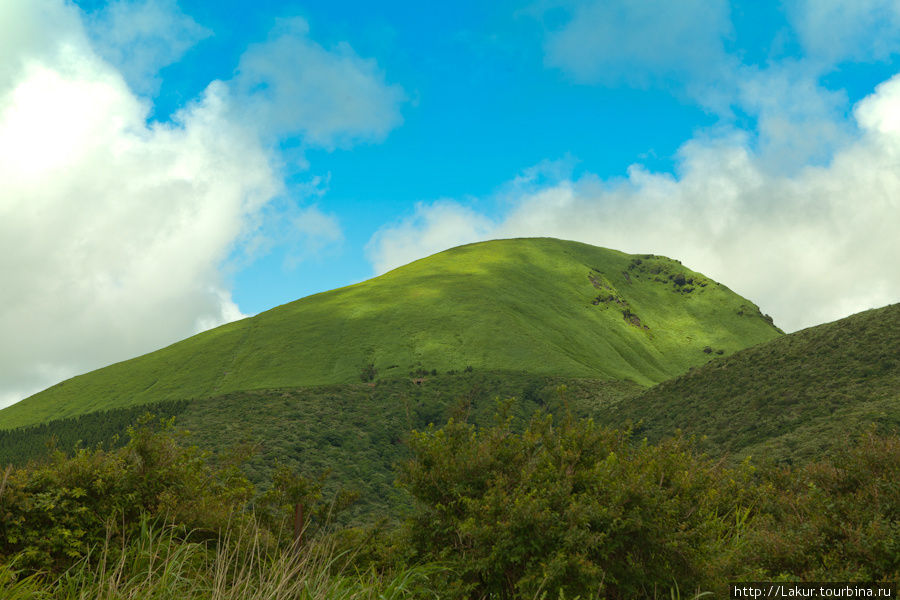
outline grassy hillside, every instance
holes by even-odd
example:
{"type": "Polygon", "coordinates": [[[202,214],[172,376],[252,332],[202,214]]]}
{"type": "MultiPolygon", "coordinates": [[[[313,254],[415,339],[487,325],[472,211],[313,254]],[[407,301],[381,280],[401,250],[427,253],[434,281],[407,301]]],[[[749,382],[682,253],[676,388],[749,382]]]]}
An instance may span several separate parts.
{"type": "Polygon", "coordinates": [[[357,382],[362,379],[403,377],[410,373],[459,371],[467,368],[614,380],[629,380],[645,386],[658,383],[706,361],[711,354],[726,354],[780,336],[780,332],[753,304],[720,285],[670,259],[651,255],[637,256],[578,243],[542,238],[493,241],[458,247],[418,261],[359,284],[311,296],[195,336],[158,351],[70,379],[0,412],[0,430],[98,411],[162,401],[209,397],[256,389],[288,388],[357,382]]]}
{"type": "Polygon", "coordinates": [[[900,303],[803,330],[713,361],[604,410],[604,420],[616,423],[644,420],[639,433],[654,441],[679,429],[707,437],[704,443],[711,451],[733,453],[738,456],[751,455],[760,459],[793,460],[815,458],[842,441],[847,433],[864,431],[872,422],[887,430],[900,429],[900,303]]]}

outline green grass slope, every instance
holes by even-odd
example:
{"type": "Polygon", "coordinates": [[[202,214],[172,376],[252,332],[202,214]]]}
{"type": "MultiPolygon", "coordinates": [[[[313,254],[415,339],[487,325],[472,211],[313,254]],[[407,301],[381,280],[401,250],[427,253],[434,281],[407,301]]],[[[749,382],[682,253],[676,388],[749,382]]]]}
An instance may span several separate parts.
{"type": "Polygon", "coordinates": [[[0,412],[0,430],[98,411],[162,401],[218,396],[244,390],[297,387],[357,382],[370,364],[377,378],[397,378],[416,371],[480,369],[632,381],[645,386],[658,383],[706,361],[711,352],[726,354],[780,336],[780,332],[751,302],[671,259],[649,255],[640,256],[547,237],[484,242],[453,248],[358,284],[311,296],[203,333],[163,349],[62,382],[0,412]]]}
{"type": "Polygon", "coordinates": [[[702,367],[603,409],[603,420],[615,424],[643,421],[637,434],[655,441],[678,430],[704,437],[706,449],[718,453],[730,453],[737,458],[748,455],[764,460],[802,461],[818,457],[846,439],[846,434],[856,435],[874,424],[891,432],[900,427],[900,303],[864,312],[837,321],[803,330],[710,362],[702,367]]]}

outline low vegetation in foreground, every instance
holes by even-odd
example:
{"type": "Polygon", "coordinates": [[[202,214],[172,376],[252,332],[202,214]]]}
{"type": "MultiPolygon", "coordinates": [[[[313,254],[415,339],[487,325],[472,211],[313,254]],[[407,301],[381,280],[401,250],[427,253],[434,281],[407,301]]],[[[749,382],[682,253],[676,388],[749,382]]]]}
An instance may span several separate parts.
{"type": "Polygon", "coordinates": [[[479,427],[459,420],[411,434],[409,458],[399,465],[398,485],[409,497],[414,510],[405,520],[339,528],[333,516],[355,499],[352,491],[324,492],[320,478],[282,465],[273,475],[271,488],[260,494],[239,468],[245,454],[211,456],[186,443],[173,429],[144,418],[131,430],[128,442],[115,450],[82,449],[69,456],[59,452],[44,460],[0,473],[0,598],[95,599],[143,598],[228,599],[386,598],[654,598],[710,592],[723,597],[727,582],[742,580],[896,580],[900,575],[900,493],[900,438],[867,431],[829,459],[799,467],[755,467],[748,462],[735,465],[698,453],[691,439],[675,438],[653,445],[572,415],[556,418],[541,413],[520,424],[502,408],[493,423],[479,427]]]}

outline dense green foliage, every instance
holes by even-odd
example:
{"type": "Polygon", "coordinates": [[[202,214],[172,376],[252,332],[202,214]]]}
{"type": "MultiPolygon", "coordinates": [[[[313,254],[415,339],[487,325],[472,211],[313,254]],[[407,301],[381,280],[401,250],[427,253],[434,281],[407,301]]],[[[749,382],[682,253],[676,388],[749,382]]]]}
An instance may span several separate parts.
{"type": "Polygon", "coordinates": [[[787,335],[716,360],[652,388],[636,397],[601,408],[600,420],[616,425],[641,422],[638,434],[654,441],[680,430],[706,438],[703,446],[713,453],[731,453],[739,457],[749,455],[764,459],[807,461],[831,450],[847,431],[864,431],[870,423],[877,423],[885,431],[898,431],[900,420],[900,303],[787,335]]]}
{"type": "Polygon", "coordinates": [[[645,386],[663,381],[707,360],[706,348],[727,354],[781,335],[750,301],[670,259],[651,255],[636,256],[578,243],[544,238],[491,241],[454,248],[355,285],[311,296],[189,338],[162,350],[76,377],[0,411],[0,430],[103,410],[170,400],[197,399],[250,390],[366,382],[439,372],[474,370],[526,371],[533,374],[631,381],[645,386]]]}
{"type": "Polygon", "coordinates": [[[9,467],[0,474],[0,598],[7,600],[29,599],[91,600],[106,599],[275,600],[408,597],[434,569],[430,567],[398,567],[385,574],[353,567],[346,547],[336,548],[329,518],[353,497],[324,494],[320,481],[304,478],[283,465],[276,468],[270,490],[258,495],[237,467],[246,456],[240,452],[227,462],[184,444],[185,434],[174,429],[171,418],[160,425],[147,414],[128,430],[128,441],[116,450],[80,449],[70,457],[57,450],[49,460],[19,468],[9,467]],[[292,528],[292,519],[298,506],[304,511],[300,537],[292,528]]]}
{"type": "Polygon", "coordinates": [[[456,422],[412,436],[415,458],[405,465],[400,479],[417,500],[417,510],[411,521],[408,537],[418,556],[450,564],[444,580],[448,597],[537,597],[542,590],[563,590],[567,596],[622,598],[652,597],[676,583],[683,590],[710,588],[723,574],[719,569],[744,532],[740,517],[755,499],[748,469],[730,470],[692,453],[689,444],[680,440],[657,446],[631,444],[627,435],[596,426],[593,422],[567,418],[555,425],[550,416],[536,416],[522,434],[514,433],[508,420],[486,430],[456,422]]]}
{"type": "MultiPolygon", "coordinates": [[[[357,521],[380,515],[396,518],[409,503],[408,495],[394,486],[394,464],[409,457],[405,441],[409,431],[446,423],[451,417],[485,425],[491,421],[497,396],[521,398],[511,410],[525,421],[538,407],[559,413],[563,406],[554,389],[563,384],[568,387],[566,406],[585,416],[596,402],[612,402],[644,389],[632,383],[582,380],[517,373],[465,371],[422,376],[418,384],[411,379],[379,380],[374,386],[359,383],[316,387],[238,392],[190,402],[152,405],[163,416],[176,416],[176,427],[189,431],[188,440],[213,453],[241,446],[251,446],[257,450],[242,467],[246,476],[262,490],[268,487],[277,461],[312,478],[328,473],[324,488],[331,494],[341,488],[357,490],[361,497],[342,518],[357,521]]],[[[124,444],[127,425],[137,417],[136,408],[126,408],[0,433],[0,464],[23,464],[25,459],[46,455],[48,438],[57,436],[59,449],[70,453],[73,446],[64,441],[82,439],[87,448],[101,441],[106,449],[113,448],[116,434],[124,444]],[[70,431],[74,424],[98,427],[96,435],[82,429],[70,431]]]]}
{"type": "Polygon", "coordinates": [[[325,494],[320,481],[304,478],[282,464],[269,491],[258,495],[237,468],[241,455],[228,463],[181,444],[185,437],[170,428],[157,432],[146,419],[131,431],[129,442],[115,450],[80,450],[69,458],[57,452],[52,461],[4,471],[0,477],[0,598],[118,598],[263,599],[444,597],[451,598],[532,598],[536,597],[659,598],[673,591],[725,593],[725,582],[757,580],[888,580],[900,577],[900,438],[869,433],[845,444],[841,454],[797,468],[731,465],[696,454],[690,441],[679,439],[656,445],[633,442],[628,435],[570,416],[558,419],[539,414],[520,428],[507,416],[484,428],[456,421],[411,436],[411,456],[403,465],[399,482],[417,499],[403,526],[334,530],[326,516],[347,500],[325,494]],[[301,538],[290,527],[299,504],[304,516],[301,538]]]}
{"type": "Polygon", "coordinates": [[[162,418],[172,417],[182,412],[188,406],[188,401],[169,401],[146,406],[106,410],[11,430],[0,430],[0,465],[23,465],[29,461],[44,458],[53,450],[58,450],[66,454],[70,454],[79,448],[92,448],[102,444],[106,449],[113,449],[125,444],[128,438],[127,429],[136,422],[139,417],[148,411],[162,418]]]}
{"type": "Polygon", "coordinates": [[[411,429],[444,424],[452,417],[482,424],[491,422],[497,396],[521,398],[511,410],[524,420],[542,406],[557,412],[562,408],[554,388],[563,383],[571,387],[570,403],[580,407],[585,415],[589,404],[600,398],[610,401],[634,393],[640,387],[631,384],[534,376],[526,373],[470,372],[430,375],[418,385],[409,379],[378,382],[375,386],[359,384],[313,388],[244,392],[192,403],[178,418],[178,425],[191,431],[191,439],[204,448],[215,450],[247,442],[258,447],[258,453],[250,458],[244,470],[252,481],[265,488],[276,460],[309,476],[329,472],[326,489],[333,492],[340,486],[358,491],[361,500],[346,515],[355,520],[370,518],[373,514],[395,518],[409,503],[408,495],[394,486],[394,465],[410,456],[405,442],[411,429]]]}
{"type": "Polygon", "coordinates": [[[228,598],[369,597],[372,593],[391,597],[405,591],[404,584],[420,575],[414,570],[398,570],[398,578],[384,580],[373,573],[348,579],[340,573],[348,563],[327,540],[327,517],[344,499],[326,497],[319,482],[304,478],[284,467],[277,469],[271,490],[259,496],[237,467],[244,456],[236,455],[230,461],[214,460],[195,446],[184,446],[184,434],[174,431],[171,418],[160,428],[148,414],[130,429],[128,442],[116,450],[80,449],[72,457],[56,451],[50,460],[20,468],[7,467],[0,479],[0,598],[228,598]],[[301,530],[310,543],[297,544],[298,538],[290,529],[291,511],[299,504],[307,514],[301,530]]]}
{"type": "Polygon", "coordinates": [[[781,468],[767,473],[765,504],[762,509],[763,516],[750,536],[748,548],[752,548],[747,557],[768,577],[777,576],[797,578],[808,581],[900,581],[900,437],[877,435],[873,429],[851,440],[841,435],[842,446],[830,459],[815,461],[798,470],[781,468]]]}
{"type": "Polygon", "coordinates": [[[688,592],[707,591],[727,596],[727,581],[891,581],[900,574],[900,438],[869,433],[855,438],[842,436],[843,451],[800,468],[768,466],[759,470],[748,462],[732,465],[696,454],[690,441],[675,438],[657,445],[629,443],[627,435],[595,425],[592,421],[568,418],[556,425],[550,417],[536,416],[523,433],[514,432],[506,419],[487,429],[456,422],[412,436],[413,458],[402,468],[401,483],[416,497],[416,510],[409,521],[405,539],[418,559],[442,561],[451,568],[437,576],[447,597],[537,597],[541,590],[604,598],[657,598],[672,587],[688,592]]]}
{"type": "Polygon", "coordinates": [[[69,457],[58,451],[46,462],[19,469],[8,467],[5,472],[0,500],[0,558],[16,555],[18,564],[28,568],[57,570],[84,556],[94,547],[105,542],[107,534],[119,537],[133,535],[141,523],[142,515],[148,514],[173,520],[189,529],[211,533],[222,527],[253,495],[253,487],[233,464],[212,469],[206,460],[206,455],[195,446],[184,447],[174,436],[156,434],[147,418],[129,431],[131,439],[122,447],[114,451],[81,449],[69,457]]]}

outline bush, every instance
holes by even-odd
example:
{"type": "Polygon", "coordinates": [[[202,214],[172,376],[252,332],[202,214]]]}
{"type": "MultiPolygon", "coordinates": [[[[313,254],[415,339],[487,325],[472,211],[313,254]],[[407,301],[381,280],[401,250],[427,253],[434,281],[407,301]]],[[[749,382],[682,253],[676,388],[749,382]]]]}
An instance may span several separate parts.
{"type": "Polygon", "coordinates": [[[764,577],[786,576],[808,580],[883,581],[900,579],[900,437],[877,435],[873,428],[853,443],[847,443],[834,458],[812,463],[800,469],[780,468],[769,473],[770,502],[747,547],[756,549],[742,559],[745,564],[755,564],[764,577]]]}
{"type": "Polygon", "coordinates": [[[129,431],[130,439],[126,445],[114,451],[80,449],[70,458],[57,450],[46,463],[11,470],[0,498],[0,561],[16,554],[21,567],[31,570],[61,571],[88,553],[91,548],[106,542],[108,532],[119,538],[132,534],[140,525],[143,514],[178,523],[186,531],[193,531],[195,536],[213,535],[240,510],[253,494],[253,487],[233,464],[215,467],[209,463],[208,456],[194,447],[181,446],[172,430],[172,420],[164,422],[158,431],[149,414],[129,431]]]}
{"type": "Polygon", "coordinates": [[[360,375],[360,379],[364,382],[369,382],[374,381],[377,374],[377,371],[373,363],[369,363],[362,368],[360,375]]]}
{"type": "Polygon", "coordinates": [[[452,421],[442,428],[411,435],[413,458],[401,467],[400,483],[414,496],[418,508],[407,529],[408,542],[420,560],[444,562],[450,567],[443,585],[451,596],[535,597],[543,590],[587,597],[630,598],[649,595],[677,584],[682,590],[711,585],[724,579],[718,574],[744,526],[742,502],[748,497],[749,470],[729,471],[694,454],[686,441],[679,439],[657,446],[631,444],[627,435],[568,417],[556,426],[550,416],[536,416],[523,433],[514,433],[508,418],[485,430],[452,421]]]}

